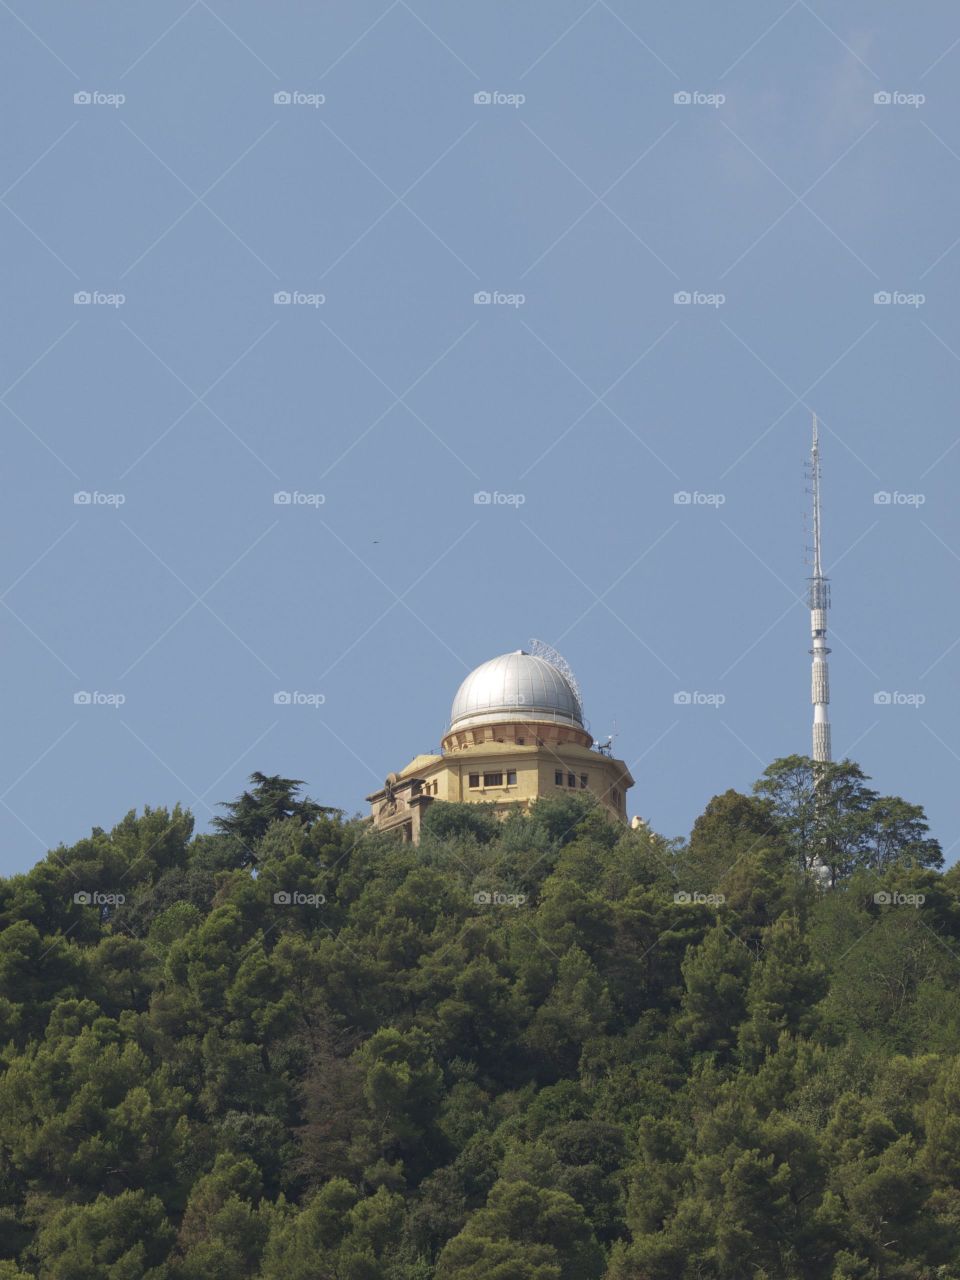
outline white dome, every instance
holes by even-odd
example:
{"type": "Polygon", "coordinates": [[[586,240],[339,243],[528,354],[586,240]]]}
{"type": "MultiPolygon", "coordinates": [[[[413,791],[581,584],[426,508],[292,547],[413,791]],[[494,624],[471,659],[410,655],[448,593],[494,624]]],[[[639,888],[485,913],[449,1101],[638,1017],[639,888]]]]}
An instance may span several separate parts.
{"type": "Polygon", "coordinates": [[[576,693],[564,675],[548,661],[519,650],[487,661],[470,673],[460,686],[452,705],[450,731],[507,720],[513,722],[557,722],[583,727],[581,707],[576,693]]]}

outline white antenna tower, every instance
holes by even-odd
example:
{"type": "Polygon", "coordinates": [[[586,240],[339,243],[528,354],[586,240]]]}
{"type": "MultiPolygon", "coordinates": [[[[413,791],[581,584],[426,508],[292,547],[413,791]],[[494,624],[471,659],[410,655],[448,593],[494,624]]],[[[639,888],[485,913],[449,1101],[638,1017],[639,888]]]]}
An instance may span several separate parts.
{"type": "Polygon", "coordinates": [[[581,718],[583,714],[583,706],[581,692],[571,667],[558,651],[543,641],[533,638],[530,642],[532,655],[542,659],[552,665],[562,674],[574,693],[581,718]]]}
{"type": "Polygon", "coordinates": [[[811,695],[813,707],[812,758],[818,762],[828,762],[832,760],[829,714],[829,678],[827,657],[831,651],[827,645],[827,614],[830,604],[830,585],[822,570],[821,545],[821,498],[820,489],[821,473],[818,420],[814,413],[810,469],[811,489],[813,501],[813,530],[812,571],[809,581],[809,605],[811,618],[812,656],[812,676],[811,695]]]}

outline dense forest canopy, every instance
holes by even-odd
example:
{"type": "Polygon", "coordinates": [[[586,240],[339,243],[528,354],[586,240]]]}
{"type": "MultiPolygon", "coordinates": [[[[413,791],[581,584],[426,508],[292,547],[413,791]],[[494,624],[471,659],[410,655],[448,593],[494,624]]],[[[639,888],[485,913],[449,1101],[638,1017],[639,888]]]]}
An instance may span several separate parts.
{"type": "Polygon", "coordinates": [[[712,799],[685,843],[617,826],[579,795],[545,800],[500,822],[485,806],[433,804],[416,849],[302,796],[299,781],[256,773],[211,834],[195,834],[188,811],[147,810],[50,855],[28,873],[0,882],[0,1276],[66,1280],[470,1280],[960,1280],[960,874],[943,866],[920,807],[875,793],[855,763],[821,766],[797,756],[773,763],[748,796],[730,790],[712,799]],[[825,888],[807,870],[827,867],[825,888]]]}

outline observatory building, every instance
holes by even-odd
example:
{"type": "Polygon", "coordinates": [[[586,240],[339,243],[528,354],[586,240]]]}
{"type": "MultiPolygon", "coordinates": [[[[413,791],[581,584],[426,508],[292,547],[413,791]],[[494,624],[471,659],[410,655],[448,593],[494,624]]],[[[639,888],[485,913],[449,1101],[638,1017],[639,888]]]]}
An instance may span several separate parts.
{"type": "Polygon", "coordinates": [[[609,746],[598,749],[584,723],[580,697],[572,675],[556,654],[555,661],[519,650],[485,661],[466,677],[456,694],[440,754],[420,754],[397,773],[390,773],[383,788],[367,797],[377,829],[397,831],[405,841],[418,842],[423,815],[432,801],[492,803],[501,815],[518,806],[528,808],[537,798],[574,792],[589,793],[617,820],[626,822],[626,793],[634,781],[625,763],[609,755],[609,746]]]}

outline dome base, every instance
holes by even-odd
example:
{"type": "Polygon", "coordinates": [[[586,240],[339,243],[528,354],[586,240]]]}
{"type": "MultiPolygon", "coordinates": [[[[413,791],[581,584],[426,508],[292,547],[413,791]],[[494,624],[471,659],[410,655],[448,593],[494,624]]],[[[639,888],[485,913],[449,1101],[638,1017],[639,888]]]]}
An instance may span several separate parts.
{"type": "Polygon", "coordinates": [[[524,719],[513,715],[509,720],[490,714],[478,722],[472,719],[469,725],[450,729],[442,740],[441,751],[446,754],[488,743],[505,743],[531,748],[571,744],[587,748],[592,746],[592,735],[582,728],[563,720],[552,721],[541,718],[524,719]]]}

